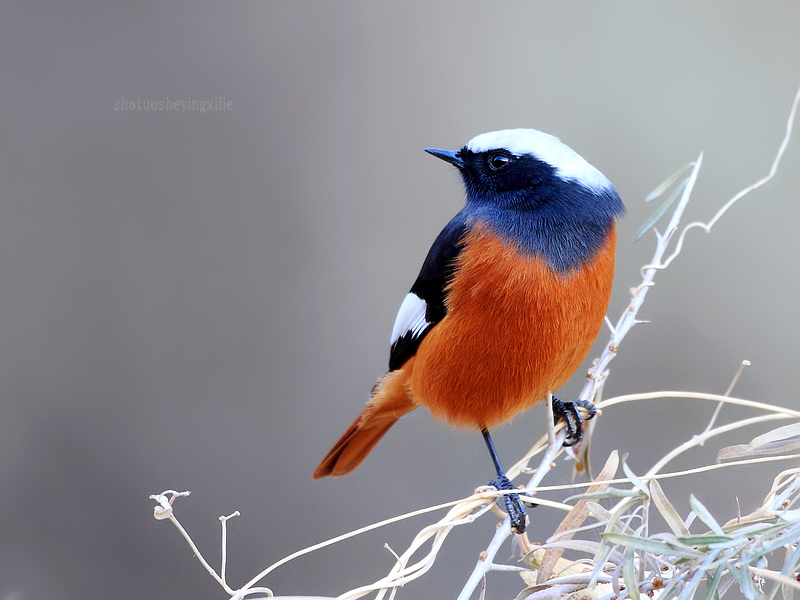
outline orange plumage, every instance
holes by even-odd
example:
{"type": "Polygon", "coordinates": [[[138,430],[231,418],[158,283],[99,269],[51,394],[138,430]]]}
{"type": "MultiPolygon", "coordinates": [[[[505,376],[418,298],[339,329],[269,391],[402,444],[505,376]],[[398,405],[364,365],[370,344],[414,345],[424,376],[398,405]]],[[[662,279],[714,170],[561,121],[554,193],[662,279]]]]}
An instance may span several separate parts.
{"type": "Polygon", "coordinates": [[[345,475],[357,468],[395,421],[421,404],[429,409],[435,418],[459,427],[481,430],[505,423],[543,399],[548,392],[558,389],[574,374],[598,335],[610,299],[615,263],[616,230],[613,224],[604,244],[586,266],[565,275],[552,270],[541,257],[525,256],[521,251],[484,228],[476,228],[466,236],[447,295],[447,314],[421,342],[416,354],[399,369],[386,374],[377,385],[366,407],[317,468],[313,478],[345,475]]]}
{"type": "Polygon", "coordinates": [[[422,340],[409,375],[410,393],[417,403],[426,406],[437,419],[468,429],[491,429],[508,421],[563,385],[579,367],[597,336],[609,302],[614,269],[615,234],[612,230],[605,244],[592,261],[581,269],[565,275],[553,272],[540,257],[524,257],[510,244],[487,232],[470,233],[457,265],[455,277],[449,287],[447,316],[422,340]]]}

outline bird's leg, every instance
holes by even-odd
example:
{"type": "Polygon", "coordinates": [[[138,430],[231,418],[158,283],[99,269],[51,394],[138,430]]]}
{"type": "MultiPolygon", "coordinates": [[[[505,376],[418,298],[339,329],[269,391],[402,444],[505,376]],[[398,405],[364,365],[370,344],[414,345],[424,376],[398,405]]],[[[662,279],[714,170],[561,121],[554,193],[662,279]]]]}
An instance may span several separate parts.
{"type": "Polygon", "coordinates": [[[567,401],[565,402],[553,397],[552,402],[554,417],[556,423],[562,418],[565,422],[565,426],[567,434],[563,446],[571,446],[579,442],[582,438],[582,427],[584,420],[577,409],[584,408],[587,412],[586,420],[592,419],[596,413],[596,408],[594,404],[586,400],[567,401]]]}
{"type": "MultiPolygon", "coordinates": [[[[525,533],[526,525],[526,513],[517,494],[508,494],[503,496],[503,499],[510,518],[511,527],[519,534],[525,533]]],[[[481,431],[489,451],[497,473],[497,479],[489,482],[488,485],[492,486],[502,491],[515,489],[503,470],[488,429],[484,428],[481,431]]]]}

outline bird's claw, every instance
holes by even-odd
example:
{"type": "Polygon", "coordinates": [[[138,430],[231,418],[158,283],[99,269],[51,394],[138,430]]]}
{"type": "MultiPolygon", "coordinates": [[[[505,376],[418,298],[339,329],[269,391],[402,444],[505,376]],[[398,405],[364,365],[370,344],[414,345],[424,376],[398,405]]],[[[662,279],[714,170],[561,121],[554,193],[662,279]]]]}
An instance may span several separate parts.
{"type": "MultiPolygon", "coordinates": [[[[518,494],[506,494],[503,497],[507,513],[509,514],[511,526],[519,535],[525,532],[527,516],[518,494]]],[[[492,486],[501,491],[511,490],[515,488],[508,478],[504,475],[500,478],[489,482],[488,485],[492,486]]]]}
{"type": "Polygon", "coordinates": [[[595,416],[597,411],[595,405],[589,401],[580,399],[575,401],[562,401],[554,397],[552,403],[554,418],[556,423],[561,419],[565,420],[566,436],[563,446],[572,446],[581,441],[582,437],[582,428],[584,420],[590,420],[595,416]],[[584,408],[587,412],[585,419],[579,413],[579,408],[584,408]]]}

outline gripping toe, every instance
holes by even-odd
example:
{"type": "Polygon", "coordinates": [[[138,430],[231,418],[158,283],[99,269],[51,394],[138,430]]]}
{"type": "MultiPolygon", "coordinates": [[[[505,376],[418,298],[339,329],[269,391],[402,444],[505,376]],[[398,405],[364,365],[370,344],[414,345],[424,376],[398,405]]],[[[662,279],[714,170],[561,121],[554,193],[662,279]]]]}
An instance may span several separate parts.
{"type": "Polygon", "coordinates": [[[578,409],[583,408],[587,413],[585,420],[591,419],[595,416],[597,411],[595,405],[587,400],[563,401],[553,397],[552,403],[555,423],[562,419],[564,420],[567,434],[563,446],[571,446],[581,441],[582,437],[582,428],[584,420],[578,409]]]}

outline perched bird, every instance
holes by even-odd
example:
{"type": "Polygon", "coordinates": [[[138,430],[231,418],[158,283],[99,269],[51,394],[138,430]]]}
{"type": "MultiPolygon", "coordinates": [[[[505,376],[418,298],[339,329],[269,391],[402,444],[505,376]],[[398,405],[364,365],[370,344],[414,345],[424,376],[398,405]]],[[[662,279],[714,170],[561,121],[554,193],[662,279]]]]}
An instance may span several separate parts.
{"type": "MultiPolygon", "coordinates": [[[[615,219],[625,211],[619,195],[606,177],[556,137],[531,129],[513,129],[480,134],[457,152],[431,148],[426,151],[458,168],[466,190],[466,205],[445,227],[432,245],[416,280],[401,305],[391,335],[389,370],[377,383],[365,408],[316,469],[313,478],[346,475],[358,467],[389,428],[403,415],[420,406],[428,408],[436,419],[458,427],[482,431],[498,476],[490,484],[502,490],[513,489],[499,462],[489,431],[531,407],[564,384],[574,374],[599,333],[609,302],[614,271],[616,236],[615,219]]],[[[587,401],[564,402],[553,400],[556,417],[566,419],[567,445],[580,440],[582,421],[578,408],[587,409],[587,418],[594,416],[594,406],[587,401]]],[[[521,534],[526,527],[525,513],[517,495],[503,496],[514,528],[521,534]]]]}

